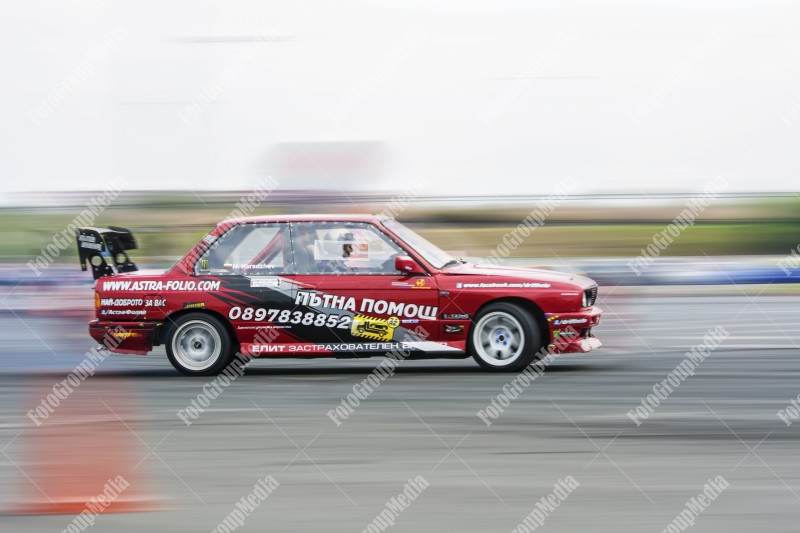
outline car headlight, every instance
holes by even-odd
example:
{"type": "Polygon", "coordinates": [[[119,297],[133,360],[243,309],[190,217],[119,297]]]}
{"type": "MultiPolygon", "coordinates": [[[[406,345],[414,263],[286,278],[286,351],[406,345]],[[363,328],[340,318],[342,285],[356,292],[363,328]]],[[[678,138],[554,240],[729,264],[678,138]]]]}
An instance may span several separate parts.
{"type": "Polygon", "coordinates": [[[586,308],[589,307],[588,302],[587,295],[586,291],[582,291],[582,308],[586,308]]]}

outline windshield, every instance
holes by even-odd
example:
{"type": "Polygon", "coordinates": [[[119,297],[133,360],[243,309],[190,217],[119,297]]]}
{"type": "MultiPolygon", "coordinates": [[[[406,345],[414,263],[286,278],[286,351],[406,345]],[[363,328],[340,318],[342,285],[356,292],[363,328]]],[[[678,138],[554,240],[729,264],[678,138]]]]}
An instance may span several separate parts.
{"type": "Polygon", "coordinates": [[[423,257],[426,261],[436,268],[441,268],[449,263],[459,263],[456,259],[413,231],[402,224],[394,220],[385,220],[383,224],[423,257]]]}

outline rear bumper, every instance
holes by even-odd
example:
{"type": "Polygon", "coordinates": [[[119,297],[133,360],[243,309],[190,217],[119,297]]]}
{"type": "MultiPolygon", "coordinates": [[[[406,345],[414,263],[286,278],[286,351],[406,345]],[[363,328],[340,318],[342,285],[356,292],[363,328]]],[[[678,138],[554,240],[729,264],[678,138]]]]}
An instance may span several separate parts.
{"type": "Polygon", "coordinates": [[[558,314],[545,314],[550,328],[550,343],[549,348],[552,353],[585,353],[601,347],[602,343],[592,334],[592,328],[599,325],[602,313],[601,309],[597,307],[592,307],[579,312],[558,314]]]}
{"type": "Polygon", "coordinates": [[[135,322],[113,321],[102,321],[95,319],[89,323],[89,332],[92,338],[112,352],[126,354],[133,354],[144,355],[152,350],[158,329],[161,324],[156,322],[135,322]]]}

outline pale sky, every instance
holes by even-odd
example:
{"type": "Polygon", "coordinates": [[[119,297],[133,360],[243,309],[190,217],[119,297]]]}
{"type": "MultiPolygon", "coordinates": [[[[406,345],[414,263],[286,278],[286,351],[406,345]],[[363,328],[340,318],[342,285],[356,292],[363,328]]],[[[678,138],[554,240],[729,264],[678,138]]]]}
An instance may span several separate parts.
{"type": "Polygon", "coordinates": [[[5,2],[0,9],[0,137],[0,191],[102,189],[110,179],[120,175],[136,189],[248,189],[263,176],[279,175],[282,188],[328,187],[398,189],[411,180],[425,180],[431,192],[527,194],[549,193],[560,180],[573,179],[581,192],[693,191],[717,176],[724,176],[732,190],[797,190],[800,154],[800,9],[796,2],[679,0],[613,2],[555,1],[193,1],[123,2],[46,0],[41,2],[5,2]],[[297,146],[309,145],[299,157],[320,158],[322,170],[305,177],[276,169],[297,146]],[[367,146],[368,169],[352,169],[353,147],[367,146]],[[188,106],[206,91],[190,119],[188,106]]]}

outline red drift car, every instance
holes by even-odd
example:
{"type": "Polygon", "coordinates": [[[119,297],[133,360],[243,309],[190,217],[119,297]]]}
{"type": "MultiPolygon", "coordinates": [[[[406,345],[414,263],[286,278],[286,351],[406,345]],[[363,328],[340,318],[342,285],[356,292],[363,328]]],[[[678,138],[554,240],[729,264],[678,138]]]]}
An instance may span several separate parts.
{"type": "Polygon", "coordinates": [[[587,352],[602,345],[591,333],[600,320],[601,310],[594,306],[598,287],[591,279],[550,271],[473,265],[452,257],[393,219],[371,216],[270,216],[223,221],[182,259],[165,273],[140,273],[125,252],[137,247],[131,232],[123,228],[81,228],[78,232],[78,247],[83,270],[90,266],[94,275],[97,318],[88,325],[91,336],[117,353],[146,354],[155,346],[164,344],[170,361],[182,374],[208,375],[222,371],[238,353],[262,357],[363,357],[398,353],[410,358],[431,357],[474,358],[483,368],[498,371],[520,371],[541,356],[544,348],[556,353],[587,352]]]}

